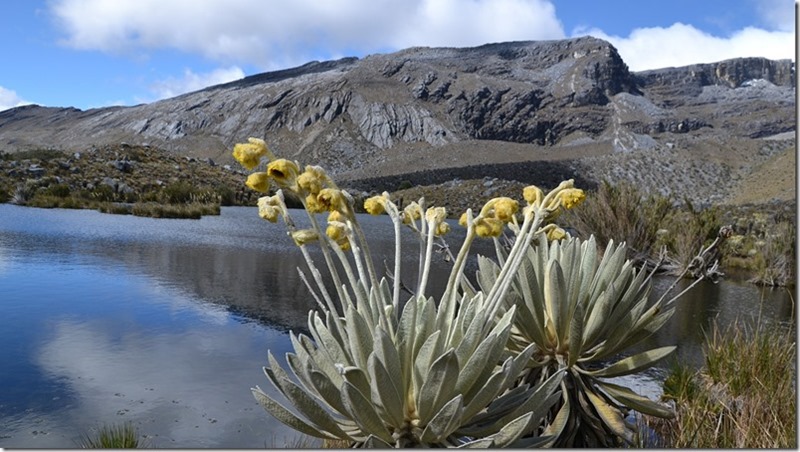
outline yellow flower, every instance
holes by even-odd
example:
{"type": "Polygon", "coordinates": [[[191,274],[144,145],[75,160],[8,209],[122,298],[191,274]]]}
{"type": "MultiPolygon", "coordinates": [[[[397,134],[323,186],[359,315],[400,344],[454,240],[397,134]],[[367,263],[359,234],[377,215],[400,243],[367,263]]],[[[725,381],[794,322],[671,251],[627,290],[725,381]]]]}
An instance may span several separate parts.
{"type": "Polygon", "coordinates": [[[253,169],[259,164],[262,157],[267,157],[272,158],[272,154],[268,149],[264,140],[253,138],[249,138],[249,143],[239,143],[234,146],[233,155],[236,160],[244,167],[249,170],[253,169]]]}
{"type": "Polygon", "coordinates": [[[260,217],[273,223],[276,222],[281,211],[276,196],[271,196],[269,197],[262,197],[258,199],[258,212],[260,217]]]}
{"type": "Polygon", "coordinates": [[[422,212],[421,207],[418,202],[414,201],[405,207],[403,211],[403,224],[409,224],[413,221],[419,220],[422,216],[422,212]]]}
{"type": "Polygon", "coordinates": [[[333,184],[332,183],[329,178],[322,168],[315,166],[307,165],[304,172],[298,176],[297,181],[298,186],[303,190],[316,195],[327,185],[333,184]]]}
{"type": "Polygon", "coordinates": [[[379,195],[368,198],[364,203],[364,207],[367,213],[374,215],[379,215],[385,212],[386,199],[383,195],[379,195]]]}
{"type": "Polygon", "coordinates": [[[475,233],[480,237],[499,237],[502,233],[504,222],[492,217],[479,217],[475,226],[475,233]]]}
{"type": "Polygon", "coordinates": [[[310,193],[312,194],[307,195],[305,199],[305,206],[307,211],[312,214],[321,213],[325,212],[326,210],[324,206],[318,202],[316,194],[310,193]]]}
{"type": "Polygon", "coordinates": [[[297,164],[286,159],[278,159],[270,162],[267,168],[267,173],[280,187],[294,189],[294,188],[299,171],[297,164]]]}
{"type": "Polygon", "coordinates": [[[437,225],[441,223],[445,220],[446,216],[446,209],[443,207],[431,207],[426,210],[425,217],[426,221],[435,225],[437,225]]]}
{"type": "Polygon", "coordinates": [[[342,239],[347,240],[347,237],[345,227],[343,223],[337,221],[335,222],[329,223],[326,229],[326,235],[336,242],[339,243],[342,239]]]}
{"type": "Polygon", "coordinates": [[[321,190],[317,196],[317,201],[322,208],[330,212],[335,210],[342,211],[346,209],[345,197],[339,189],[326,188],[321,190]]]}
{"type": "Polygon", "coordinates": [[[494,206],[495,217],[500,220],[507,223],[511,220],[515,213],[518,211],[519,205],[517,201],[507,197],[499,197],[501,198],[496,198],[497,200],[494,206]]]}
{"type": "Polygon", "coordinates": [[[333,221],[345,223],[346,219],[344,215],[338,211],[332,211],[331,213],[330,211],[327,221],[330,222],[335,222],[333,221]]]}
{"type": "Polygon", "coordinates": [[[547,233],[547,239],[551,241],[561,240],[567,237],[567,234],[565,230],[559,227],[555,227],[550,229],[547,233]]]}
{"type": "Polygon", "coordinates": [[[572,188],[562,190],[559,194],[559,197],[564,208],[570,209],[580,204],[585,198],[585,194],[582,189],[572,188]]]}
{"type": "Polygon", "coordinates": [[[463,212],[459,219],[459,225],[461,225],[463,227],[467,227],[467,212],[463,212]]]}
{"type": "Polygon", "coordinates": [[[301,246],[310,243],[319,239],[318,234],[314,230],[310,229],[303,229],[292,232],[291,235],[296,245],[301,246]]]}
{"type": "Polygon", "coordinates": [[[446,222],[442,222],[437,225],[434,233],[436,236],[440,236],[444,235],[450,231],[450,225],[446,222]]]}
{"type": "Polygon", "coordinates": [[[246,184],[249,188],[260,192],[265,193],[269,191],[270,179],[267,173],[261,172],[257,172],[251,174],[247,177],[246,184]]]}
{"type": "Polygon", "coordinates": [[[527,201],[529,205],[536,205],[540,204],[544,196],[542,190],[538,187],[534,185],[524,187],[523,192],[523,198],[527,201]]]}

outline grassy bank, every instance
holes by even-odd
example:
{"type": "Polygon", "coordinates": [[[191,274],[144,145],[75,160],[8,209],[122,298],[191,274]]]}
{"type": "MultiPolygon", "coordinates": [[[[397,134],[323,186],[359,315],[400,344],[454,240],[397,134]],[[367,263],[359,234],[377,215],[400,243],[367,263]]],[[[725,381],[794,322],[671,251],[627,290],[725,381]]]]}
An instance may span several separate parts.
{"type": "Polygon", "coordinates": [[[738,323],[724,330],[714,327],[707,337],[705,365],[697,371],[680,366],[674,368],[664,384],[664,397],[675,401],[677,417],[672,420],[648,418],[648,422],[661,436],[661,447],[690,448],[797,448],[796,341],[794,332],[787,328],[771,328],[750,329],[738,323]]]}

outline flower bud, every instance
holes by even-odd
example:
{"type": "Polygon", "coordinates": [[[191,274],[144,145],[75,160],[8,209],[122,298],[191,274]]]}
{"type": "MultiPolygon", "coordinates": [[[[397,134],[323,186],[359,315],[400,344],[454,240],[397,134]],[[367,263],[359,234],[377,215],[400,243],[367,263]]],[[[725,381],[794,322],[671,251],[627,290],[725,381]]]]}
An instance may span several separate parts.
{"type": "Polygon", "coordinates": [[[506,223],[510,222],[515,213],[518,211],[519,205],[517,201],[507,197],[496,198],[497,200],[494,205],[494,209],[495,217],[500,220],[506,223]]]}
{"type": "Polygon", "coordinates": [[[264,140],[253,138],[249,138],[249,143],[239,143],[234,146],[233,157],[244,167],[249,170],[253,169],[259,164],[262,157],[266,157],[273,158],[272,154],[268,149],[264,140]]]}
{"type": "Polygon", "coordinates": [[[301,229],[303,230],[298,230],[291,233],[292,238],[297,246],[301,246],[318,240],[319,238],[317,232],[312,229],[301,229]]]}
{"type": "Polygon", "coordinates": [[[537,205],[541,203],[544,196],[542,190],[538,187],[534,185],[524,187],[523,192],[523,198],[527,201],[529,205],[537,205]]]}
{"type": "Polygon", "coordinates": [[[547,233],[547,239],[550,241],[561,240],[567,237],[567,234],[565,230],[559,227],[555,227],[550,229],[547,233]]]}
{"type": "Polygon", "coordinates": [[[570,209],[580,204],[585,198],[585,194],[582,189],[572,188],[568,188],[561,191],[558,196],[560,198],[562,206],[566,209],[570,209]]]}
{"type": "Polygon", "coordinates": [[[321,191],[325,184],[327,176],[321,168],[307,165],[304,172],[297,177],[297,184],[301,190],[316,195],[321,191]]]}
{"type": "Polygon", "coordinates": [[[257,172],[249,175],[246,181],[246,185],[250,188],[256,191],[264,193],[268,192],[270,184],[270,179],[267,173],[261,172],[257,172]]]}
{"type": "Polygon", "coordinates": [[[297,164],[286,159],[278,159],[271,161],[267,167],[267,174],[282,188],[296,189],[295,186],[299,171],[297,164]]]}
{"type": "Polygon", "coordinates": [[[386,199],[383,195],[379,195],[368,198],[364,203],[364,207],[367,213],[374,215],[379,215],[385,212],[385,207],[386,199]]]}
{"type": "Polygon", "coordinates": [[[341,191],[341,190],[333,188],[326,188],[321,190],[317,196],[317,201],[324,210],[330,212],[335,210],[342,211],[346,210],[345,198],[341,191]]]}
{"type": "Polygon", "coordinates": [[[502,221],[492,217],[479,217],[475,225],[475,233],[480,237],[499,237],[502,233],[504,224],[502,221]]]}
{"type": "Polygon", "coordinates": [[[257,204],[258,206],[258,212],[260,217],[273,223],[275,223],[281,211],[279,204],[277,200],[277,196],[269,196],[265,197],[260,197],[257,204]]]}
{"type": "Polygon", "coordinates": [[[325,212],[326,210],[324,206],[318,202],[316,194],[310,193],[312,194],[307,195],[305,199],[305,207],[308,212],[312,214],[321,213],[325,212]]]}

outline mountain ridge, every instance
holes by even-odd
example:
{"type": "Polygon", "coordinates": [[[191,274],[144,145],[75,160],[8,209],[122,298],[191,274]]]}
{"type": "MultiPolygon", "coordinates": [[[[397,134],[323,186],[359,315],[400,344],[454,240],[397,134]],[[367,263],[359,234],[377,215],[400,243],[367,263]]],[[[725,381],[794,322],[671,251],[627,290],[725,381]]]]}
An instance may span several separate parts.
{"type": "Polygon", "coordinates": [[[629,180],[649,190],[684,196],[698,191],[705,202],[732,200],[738,186],[756,167],[794,147],[795,139],[763,140],[767,137],[795,131],[795,78],[793,61],[744,58],[683,67],[631,72],[611,43],[587,37],[566,40],[495,43],[471,48],[411,48],[388,54],[310,63],[297,67],[253,76],[148,104],[87,110],[26,106],[0,112],[0,151],[13,152],[41,146],[79,151],[98,145],[122,142],[154,145],[169,152],[230,163],[230,147],[252,135],[265,138],[276,153],[306,163],[322,164],[339,180],[351,182],[426,173],[413,183],[442,183],[436,172],[475,176],[468,168],[482,168],[488,177],[503,177],[513,163],[547,162],[560,170],[551,177],[567,177],[578,172],[588,181],[629,180]]]}

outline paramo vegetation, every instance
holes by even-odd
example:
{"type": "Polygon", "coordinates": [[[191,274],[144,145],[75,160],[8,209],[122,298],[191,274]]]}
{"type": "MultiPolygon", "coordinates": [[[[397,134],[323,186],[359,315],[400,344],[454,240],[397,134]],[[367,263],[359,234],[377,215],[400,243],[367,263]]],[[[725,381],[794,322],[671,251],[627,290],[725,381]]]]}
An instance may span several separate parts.
{"type": "MultiPolygon", "coordinates": [[[[271,222],[282,221],[308,264],[299,270],[319,308],[309,312],[308,335],[291,333],[293,349],[282,361],[270,354],[264,372],[280,397],[256,387],[252,394],[271,415],[304,434],[357,447],[432,447],[617,446],[634,444],[637,426],[625,418],[631,410],[662,418],[674,418],[675,410],[605,379],[640,372],[672,353],[674,346],[630,354],[629,349],[657,331],[673,315],[676,296],[649,297],[653,271],[634,267],[626,247],[610,240],[603,246],[592,236],[581,241],[558,224],[566,211],[577,209],[587,196],[568,179],[547,193],[536,185],[524,188],[521,202],[506,196],[490,199],[480,210],[467,209],[459,218],[465,235],[458,253],[449,256],[452,266],[443,294],[435,299],[428,288],[433,248],[452,233],[444,207],[426,206],[424,198],[399,206],[388,192],[364,200],[367,213],[387,216],[396,239],[393,267],[378,273],[358,221],[354,198],[335,184],[322,168],[275,157],[261,138],[235,145],[233,155],[249,171],[247,186],[266,195],[275,184],[276,194],[258,199],[258,215],[271,222]],[[463,273],[474,240],[493,240],[495,257],[478,257],[479,273],[473,281],[463,273]],[[410,228],[418,238],[419,265],[410,269],[402,267],[401,228],[410,228]],[[300,200],[312,227],[298,230],[285,201],[289,197],[300,200]],[[320,248],[325,275],[308,249],[313,246],[320,248]],[[400,282],[416,281],[412,288],[400,282]]],[[[716,268],[715,264],[697,267],[697,278],[709,276],[716,268]]],[[[697,256],[706,260],[720,240],[697,256]]]]}

